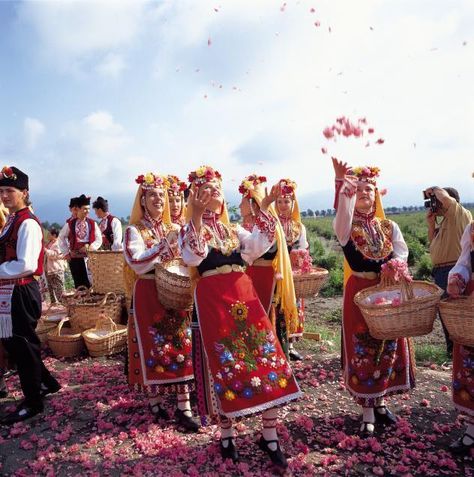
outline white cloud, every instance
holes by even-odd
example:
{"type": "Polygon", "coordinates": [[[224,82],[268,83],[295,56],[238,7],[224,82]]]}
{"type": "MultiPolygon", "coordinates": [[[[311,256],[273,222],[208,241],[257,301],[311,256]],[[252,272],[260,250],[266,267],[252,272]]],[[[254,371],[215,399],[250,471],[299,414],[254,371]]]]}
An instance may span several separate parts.
{"type": "Polygon", "coordinates": [[[126,67],[125,61],[121,55],[113,53],[108,53],[101,63],[96,66],[96,71],[101,75],[105,77],[115,78],[119,77],[126,67]]]}
{"type": "Polygon", "coordinates": [[[23,124],[24,142],[26,149],[31,151],[31,150],[35,149],[39,141],[44,134],[46,129],[43,123],[37,119],[26,117],[23,124]]]}
{"type": "Polygon", "coordinates": [[[140,33],[141,24],[144,19],[146,0],[117,0],[111,1],[103,0],[101,1],[23,2],[18,9],[18,15],[20,26],[32,29],[38,40],[37,48],[41,56],[62,70],[71,71],[80,71],[91,63],[99,63],[96,67],[100,73],[113,71],[116,75],[123,69],[118,56],[114,56],[113,52],[120,48],[126,48],[132,44],[140,33]],[[101,62],[100,56],[107,53],[111,55],[101,62]]]}

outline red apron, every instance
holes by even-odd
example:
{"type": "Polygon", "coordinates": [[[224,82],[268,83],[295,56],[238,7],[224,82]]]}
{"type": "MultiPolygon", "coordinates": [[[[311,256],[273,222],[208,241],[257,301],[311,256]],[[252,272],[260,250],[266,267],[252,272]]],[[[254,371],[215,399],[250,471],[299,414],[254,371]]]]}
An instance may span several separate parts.
{"type": "Polygon", "coordinates": [[[415,369],[410,340],[403,338],[396,340],[377,340],[370,335],[365,321],[358,307],[354,302],[354,297],[357,292],[378,283],[378,279],[366,279],[352,275],[347,282],[344,293],[343,316],[343,371],[346,387],[358,404],[371,408],[375,403],[375,399],[394,394],[403,393],[414,387],[415,383],[414,376],[415,369]]]}
{"type": "Polygon", "coordinates": [[[191,332],[189,326],[189,319],[186,312],[165,310],[158,300],[154,279],[138,279],[135,284],[133,300],[134,306],[134,312],[133,319],[129,321],[128,347],[129,351],[129,384],[139,389],[144,389],[159,393],[176,392],[186,392],[190,390],[187,382],[193,379],[191,332]]]}
{"type": "Polygon", "coordinates": [[[229,418],[241,416],[265,410],[285,403],[300,396],[300,390],[267,316],[252,285],[249,276],[241,272],[233,272],[226,274],[217,274],[201,278],[198,282],[195,293],[195,304],[203,347],[196,350],[203,366],[196,374],[199,408],[202,416],[222,414],[229,418]],[[201,406],[205,400],[205,407],[201,406]]]}

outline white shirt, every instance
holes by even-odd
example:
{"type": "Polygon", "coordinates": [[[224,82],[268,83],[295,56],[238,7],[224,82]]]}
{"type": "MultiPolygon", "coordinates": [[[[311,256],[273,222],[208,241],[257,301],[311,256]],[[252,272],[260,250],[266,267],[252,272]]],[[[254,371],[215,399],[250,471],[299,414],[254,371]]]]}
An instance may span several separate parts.
{"type": "MultiPolygon", "coordinates": [[[[113,242],[111,246],[111,251],[122,251],[122,244],[123,240],[122,233],[122,225],[120,220],[116,216],[112,220],[111,225],[113,237],[113,242]]],[[[107,214],[101,221],[99,227],[102,231],[103,226],[105,232],[108,216],[107,214]]]]}

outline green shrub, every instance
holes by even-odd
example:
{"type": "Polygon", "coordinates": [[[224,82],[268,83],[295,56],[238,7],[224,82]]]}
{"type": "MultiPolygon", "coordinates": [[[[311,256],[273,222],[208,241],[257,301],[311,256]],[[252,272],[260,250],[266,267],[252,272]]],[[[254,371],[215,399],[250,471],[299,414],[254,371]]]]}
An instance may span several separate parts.
{"type": "Polygon", "coordinates": [[[324,297],[331,297],[337,295],[341,295],[343,291],[343,272],[342,268],[334,268],[329,271],[329,276],[328,280],[324,286],[321,290],[320,294],[324,297]]]}
{"type": "Polygon", "coordinates": [[[429,254],[425,253],[420,259],[417,264],[415,271],[413,275],[416,280],[432,280],[432,265],[431,260],[429,254]]]}

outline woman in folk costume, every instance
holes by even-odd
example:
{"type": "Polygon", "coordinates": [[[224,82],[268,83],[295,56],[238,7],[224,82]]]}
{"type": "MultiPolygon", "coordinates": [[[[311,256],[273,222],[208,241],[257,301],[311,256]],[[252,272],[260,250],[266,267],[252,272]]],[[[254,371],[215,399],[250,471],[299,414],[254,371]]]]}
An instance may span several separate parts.
{"type": "Polygon", "coordinates": [[[220,174],[209,166],[203,166],[190,174],[191,190],[188,202],[188,215],[190,222],[180,231],[180,243],[184,262],[193,269],[191,275],[195,284],[193,322],[193,355],[199,411],[203,417],[220,418],[221,432],[220,450],[223,457],[238,460],[231,419],[263,411],[263,430],[259,445],[269,456],[273,463],[282,468],[287,468],[287,461],[280,448],[276,431],[277,411],[276,407],[298,397],[300,391],[280,345],[273,332],[271,323],[260,302],[250,279],[244,272],[244,261],[250,263],[271,247],[274,241],[276,221],[268,212],[268,208],[276,197],[276,189],[264,195],[252,233],[239,226],[230,224],[222,191],[220,174]]]}
{"type": "Polygon", "coordinates": [[[184,311],[165,310],[158,300],[154,279],[154,264],[166,262],[180,256],[177,242],[179,226],[172,224],[170,219],[167,188],[169,184],[165,176],[148,173],[139,177],[135,180],[139,185],[130,217],[130,223],[125,232],[124,256],[128,267],[125,267],[125,277],[129,294],[133,289],[133,317],[129,321],[128,347],[129,355],[129,384],[139,389],[147,391],[150,399],[150,409],[156,417],[168,419],[169,415],[162,405],[162,395],[173,393],[177,394],[178,406],[175,412],[175,417],[179,424],[191,431],[197,431],[200,425],[192,418],[189,396],[193,381],[191,331],[189,327],[188,313],[184,311]]]}
{"type": "MultiPolygon", "coordinates": [[[[453,354],[452,396],[455,408],[466,417],[467,428],[463,436],[450,446],[450,450],[457,455],[469,454],[474,447],[474,348],[454,343],[453,354]]],[[[461,240],[461,254],[456,264],[449,274],[447,291],[450,296],[457,297],[463,294],[474,296],[474,221],[466,227],[461,240]]]]}
{"type": "Polygon", "coordinates": [[[379,283],[381,266],[392,258],[396,258],[406,261],[408,256],[408,249],[398,226],[395,222],[385,219],[376,183],[379,170],[375,168],[350,168],[344,163],[333,158],[336,180],[335,217],[333,225],[337,237],[342,247],[345,258],[345,274],[348,278],[345,284],[343,307],[343,352],[342,357],[343,373],[346,387],[357,403],[362,406],[363,420],[360,430],[361,436],[366,437],[374,434],[375,424],[388,425],[396,423],[396,418],[386,406],[384,397],[405,392],[414,387],[414,366],[410,341],[405,338],[394,340],[379,340],[371,337],[363,316],[354,301],[355,294],[361,290],[379,283]]]}
{"type": "MultiPolygon", "coordinates": [[[[276,202],[276,207],[280,221],[284,231],[289,254],[293,250],[304,250],[310,248],[306,236],[306,230],[301,221],[300,213],[298,203],[295,192],[297,184],[289,179],[281,179],[278,183],[279,196],[276,202]]],[[[297,361],[302,360],[302,356],[294,349],[294,342],[299,340],[302,337],[304,329],[304,299],[299,299],[297,303],[298,307],[298,323],[296,327],[291,330],[287,330],[289,345],[289,353],[290,359],[297,361]]]]}
{"type": "MultiPolygon", "coordinates": [[[[272,204],[267,211],[276,219],[275,241],[269,250],[247,267],[246,272],[251,278],[256,292],[267,314],[271,317],[275,312],[272,308],[272,303],[276,304],[278,317],[275,324],[278,337],[284,351],[288,353],[287,331],[291,335],[297,331],[299,326],[298,311],[296,304],[291,263],[285,239],[285,234],[279,221],[278,216],[272,204]]],[[[239,186],[239,191],[242,195],[242,200],[240,206],[243,227],[248,231],[252,231],[260,206],[265,194],[263,185],[266,181],[265,177],[254,174],[245,178],[239,186]]]]}
{"type": "Polygon", "coordinates": [[[186,210],[184,192],[187,188],[186,183],[182,182],[177,176],[173,175],[168,175],[167,178],[169,183],[168,192],[169,204],[170,208],[170,212],[172,223],[176,224],[180,226],[184,226],[186,222],[186,210]]]}

